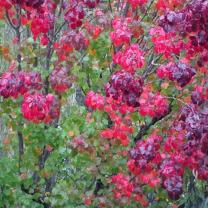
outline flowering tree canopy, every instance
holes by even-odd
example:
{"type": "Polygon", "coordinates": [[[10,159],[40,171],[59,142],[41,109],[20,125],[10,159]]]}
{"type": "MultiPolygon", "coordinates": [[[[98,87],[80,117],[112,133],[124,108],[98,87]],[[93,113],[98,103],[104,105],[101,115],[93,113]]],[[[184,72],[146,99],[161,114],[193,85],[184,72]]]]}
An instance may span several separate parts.
{"type": "Polygon", "coordinates": [[[1,60],[0,83],[0,123],[7,130],[0,138],[0,207],[5,208],[15,207],[30,208],[82,208],[87,207],[96,208],[113,207],[136,208],[208,208],[208,202],[208,0],[81,0],[0,0],[0,54],[1,60]]]}

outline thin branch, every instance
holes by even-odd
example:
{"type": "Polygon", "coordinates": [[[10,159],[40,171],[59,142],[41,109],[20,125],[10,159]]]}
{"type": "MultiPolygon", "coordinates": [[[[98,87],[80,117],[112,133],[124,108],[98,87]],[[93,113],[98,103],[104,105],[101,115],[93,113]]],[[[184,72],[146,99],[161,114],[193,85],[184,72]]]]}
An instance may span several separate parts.
{"type": "Polygon", "coordinates": [[[152,0],[149,5],[148,8],[147,8],[145,13],[141,19],[140,22],[141,23],[144,19],[148,13],[148,12],[151,8],[151,7],[155,0],[152,0]]]}
{"type": "Polygon", "coordinates": [[[147,69],[145,70],[142,76],[143,80],[144,80],[148,77],[149,73],[150,75],[155,66],[155,64],[162,56],[162,55],[158,57],[154,60],[154,54],[152,54],[149,61],[147,69]]]}
{"type": "Polygon", "coordinates": [[[13,24],[9,15],[8,10],[6,10],[6,17],[9,24],[15,31],[18,27],[13,24]]]}
{"type": "Polygon", "coordinates": [[[24,154],[24,145],[22,132],[18,131],[17,135],[18,135],[19,149],[19,173],[21,173],[21,166],[22,158],[24,154]]]}
{"type": "Polygon", "coordinates": [[[126,17],[130,6],[129,3],[126,3],[126,7],[124,9],[123,16],[126,17]]]}
{"type": "Polygon", "coordinates": [[[62,12],[62,7],[64,2],[65,1],[61,0],[60,5],[59,12],[58,13],[58,17],[60,17],[62,12]]]}
{"type": "Polygon", "coordinates": [[[111,0],[108,0],[109,9],[111,12],[112,14],[113,12],[111,4],[111,0]]]}
{"type": "Polygon", "coordinates": [[[64,21],[60,27],[55,31],[55,36],[54,34],[55,38],[56,40],[57,38],[57,36],[59,33],[67,23],[67,21],[64,21]]]}
{"type": "MultiPolygon", "coordinates": [[[[50,204],[49,204],[43,201],[45,200],[40,197],[39,198],[35,199],[37,198],[32,198],[33,201],[39,204],[43,205],[44,208],[50,208],[51,207],[50,204]]],[[[32,196],[35,195],[35,192],[30,192],[29,188],[28,190],[22,183],[21,188],[21,190],[25,193],[32,196]]]]}
{"type": "Polygon", "coordinates": [[[43,151],[39,158],[39,169],[42,170],[44,168],[46,160],[47,160],[50,154],[50,153],[46,148],[44,145],[43,151]]]}
{"type": "Polygon", "coordinates": [[[170,103],[169,108],[167,113],[160,117],[156,117],[152,119],[150,123],[146,124],[141,126],[140,130],[134,139],[134,142],[136,142],[140,140],[141,140],[144,135],[147,135],[149,129],[153,126],[158,122],[165,118],[167,116],[172,112],[172,109],[171,104],[173,103],[170,103]]]}

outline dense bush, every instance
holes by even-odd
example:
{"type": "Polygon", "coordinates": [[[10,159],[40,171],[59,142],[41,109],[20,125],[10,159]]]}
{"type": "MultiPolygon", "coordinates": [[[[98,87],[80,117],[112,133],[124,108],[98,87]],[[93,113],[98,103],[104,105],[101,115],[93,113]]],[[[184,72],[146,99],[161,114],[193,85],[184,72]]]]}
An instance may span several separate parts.
{"type": "Polygon", "coordinates": [[[115,1],[91,0],[0,0],[0,26],[1,31],[0,54],[2,61],[0,80],[0,110],[1,120],[7,129],[7,136],[0,142],[0,208],[32,207],[58,207],[74,208],[79,207],[106,207],[191,208],[208,208],[208,68],[208,0],[119,0],[115,1]],[[3,32],[10,27],[10,36],[3,42],[3,32]],[[71,101],[75,94],[77,102],[71,101]]]}

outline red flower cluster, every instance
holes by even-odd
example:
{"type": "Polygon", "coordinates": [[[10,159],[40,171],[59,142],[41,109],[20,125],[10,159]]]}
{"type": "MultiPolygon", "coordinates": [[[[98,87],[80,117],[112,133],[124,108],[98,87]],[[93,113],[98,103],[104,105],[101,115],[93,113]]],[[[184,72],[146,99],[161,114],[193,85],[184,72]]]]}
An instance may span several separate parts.
{"type": "Polygon", "coordinates": [[[90,22],[86,22],[85,25],[85,27],[87,31],[90,35],[90,37],[91,35],[93,39],[96,39],[100,34],[103,30],[103,28],[99,26],[91,24],[90,22]]]}
{"type": "Polygon", "coordinates": [[[161,66],[158,68],[157,73],[158,77],[163,78],[167,78],[173,81],[176,81],[177,83],[180,87],[184,87],[186,85],[190,82],[192,78],[196,73],[195,69],[194,69],[190,66],[187,64],[182,62],[174,63],[170,62],[167,66],[161,66]]]}
{"type": "Polygon", "coordinates": [[[161,116],[165,115],[168,111],[168,106],[169,108],[168,102],[169,101],[158,92],[156,93],[155,94],[145,89],[141,96],[139,101],[140,105],[139,111],[141,116],[149,116],[153,118],[156,117],[160,118],[161,116]]]}
{"type": "Polygon", "coordinates": [[[99,94],[92,92],[94,91],[89,91],[91,92],[88,92],[87,97],[86,95],[85,102],[86,106],[94,110],[98,109],[101,110],[104,108],[105,100],[105,98],[99,94]]]}
{"type": "Polygon", "coordinates": [[[79,32],[71,31],[64,34],[63,35],[60,40],[60,41],[55,43],[54,46],[55,49],[58,56],[60,60],[61,61],[65,61],[68,57],[69,55],[74,49],[78,51],[85,50],[89,44],[89,40],[85,37],[83,33],[79,32]]]}
{"type": "Polygon", "coordinates": [[[208,6],[206,1],[202,0],[195,0],[190,2],[183,8],[176,11],[166,11],[164,15],[161,16],[158,23],[166,31],[168,36],[171,32],[179,33],[178,37],[185,38],[184,44],[186,45],[186,55],[189,59],[191,58],[195,58],[196,54],[199,58],[198,64],[201,68],[203,66],[203,62],[207,62],[207,56],[204,61],[200,54],[208,53],[208,46],[207,42],[208,36],[207,22],[208,16],[208,6]]]}
{"type": "Polygon", "coordinates": [[[73,29],[80,28],[78,27],[82,26],[84,17],[85,17],[85,6],[86,6],[91,9],[95,8],[99,2],[99,0],[85,0],[81,1],[73,0],[69,2],[71,3],[70,4],[68,8],[67,7],[67,12],[65,14],[65,19],[68,23],[70,28],[73,29]]]}
{"type": "Polygon", "coordinates": [[[56,92],[61,93],[62,93],[69,89],[72,85],[71,81],[68,74],[70,70],[70,67],[67,67],[57,66],[53,71],[50,76],[50,82],[51,86],[56,92]]]}
{"type": "Polygon", "coordinates": [[[166,178],[163,183],[163,187],[167,190],[168,193],[170,198],[174,200],[176,200],[180,198],[180,196],[183,192],[183,182],[182,177],[178,176],[179,175],[174,175],[174,176],[166,178]]]}
{"type": "Polygon", "coordinates": [[[114,197],[117,199],[121,199],[119,198],[125,197],[130,198],[132,194],[133,190],[134,192],[134,187],[132,183],[130,182],[129,177],[124,175],[121,173],[118,174],[111,177],[113,185],[114,183],[115,185],[115,187],[113,191],[114,195],[114,197]]]}
{"type": "Polygon", "coordinates": [[[84,4],[89,8],[92,9],[96,7],[100,0],[83,0],[84,4]]]}
{"type": "Polygon", "coordinates": [[[59,105],[57,101],[53,95],[51,94],[45,95],[37,93],[29,94],[29,93],[25,95],[22,103],[21,110],[24,117],[26,119],[35,123],[38,123],[43,122],[47,124],[51,122],[54,119],[58,118],[60,113],[59,109],[59,105]]]}
{"type": "Polygon", "coordinates": [[[135,9],[139,6],[142,6],[147,3],[147,0],[128,0],[129,4],[131,5],[133,9],[135,9]]]}
{"type": "Polygon", "coordinates": [[[6,72],[2,74],[0,78],[0,95],[4,97],[4,98],[13,97],[15,98],[19,96],[24,94],[30,90],[40,90],[42,87],[42,82],[40,74],[35,72],[15,72],[17,73],[10,72],[6,72]]]}
{"type": "Polygon", "coordinates": [[[98,94],[91,91],[86,95],[85,102],[86,106],[94,110],[98,109],[108,113],[110,119],[113,123],[112,127],[106,129],[101,132],[101,136],[102,138],[111,139],[111,141],[118,141],[123,145],[125,146],[129,144],[129,134],[133,134],[133,129],[131,126],[131,120],[128,114],[134,112],[134,108],[122,103],[121,100],[115,100],[110,97],[111,98],[106,98],[101,95],[98,94]]]}
{"type": "Polygon", "coordinates": [[[163,158],[163,162],[157,167],[161,176],[163,181],[162,184],[163,188],[165,188],[172,199],[178,199],[183,191],[183,175],[186,168],[190,168],[193,171],[197,173],[197,177],[202,180],[207,180],[208,176],[208,170],[207,165],[208,161],[207,157],[208,153],[208,131],[206,127],[208,123],[207,114],[208,111],[206,105],[201,105],[208,99],[206,95],[206,90],[201,87],[196,87],[194,92],[199,93],[196,95],[200,98],[198,103],[194,100],[193,104],[187,104],[187,106],[183,107],[180,113],[179,117],[175,122],[172,129],[168,132],[170,136],[167,138],[161,151],[161,157],[163,158]]]}
{"type": "Polygon", "coordinates": [[[0,7],[1,9],[4,8],[7,10],[11,8],[12,5],[11,4],[10,0],[0,0],[0,7]]]}
{"type": "Polygon", "coordinates": [[[109,117],[112,122],[113,123],[111,128],[108,128],[102,131],[101,134],[102,137],[105,138],[111,139],[111,141],[119,141],[121,145],[127,146],[129,143],[129,134],[130,136],[133,132],[133,127],[132,129],[131,125],[132,124],[130,114],[136,110],[134,108],[122,103],[121,99],[115,100],[111,98],[106,98],[106,102],[104,108],[104,110],[107,114],[108,112],[109,117]]]}
{"type": "Polygon", "coordinates": [[[39,15],[32,17],[31,18],[31,31],[33,35],[35,41],[39,35],[44,35],[48,32],[50,28],[51,22],[52,21],[47,14],[39,14],[39,15]]]}
{"type": "Polygon", "coordinates": [[[173,130],[172,133],[176,135],[174,136],[170,135],[166,140],[164,144],[162,153],[163,155],[163,159],[164,159],[160,165],[159,170],[160,174],[162,177],[162,186],[166,189],[168,193],[170,198],[175,200],[179,198],[183,191],[183,175],[185,171],[185,169],[188,165],[188,161],[187,163],[186,158],[183,154],[183,151],[182,151],[184,143],[184,137],[183,133],[179,134],[176,133],[175,134],[173,130]]]}
{"type": "MultiPolygon", "coordinates": [[[[30,27],[34,40],[36,40],[40,35],[41,39],[43,34],[44,38],[46,34],[53,25],[54,21],[54,15],[53,13],[56,7],[56,5],[53,1],[49,0],[22,0],[24,1],[15,0],[15,4],[20,4],[23,10],[24,9],[25,10],[24,14],[21,15],[21,24],[24,25],[28,24],[30,27]],[[37,9],[39,10],[33,10],[35,9],[33,8],[37,9]]],[[[17,23],[17,20],[12,10],[13,9],[9,10],[8,11],[9,15],[15,24],[17,23]]]]}
{"type": "Polygon", "coordinates": [[[84,19],[85,15],[84,7],[83,2],[79,2],[75,0],[74,0],[70,2],[70,6],[68,10],[65,15],[65,20],[68,22],[71,29],[75,29],[81,26],[82,24],[82,20],[84,19]]]}
{"type": "Polygon", "coordinates": [[[113,59],[114,63],[118,64],[119,65],[124,69],[128,71],[133,72],[137,69],[142,68],[144,65],[144,61],[143,52],[140,50],[138,45],[137,44],[133,44],[131,45],[123,51],[120,51],[114,55],[113,59]]]}
{"type": "MultiPolygon", "coordinates": [[[[147,140],[138,141],[133,149],[131,149],[129,153],[130,155],[130,159],[128,162],[128,167],[130,171],[136,175],[144,174],[144,175],[151,172],[153,169],[154,171],[155,164],[160,164],[160,163],[162,159],[159,153],[160,147],[160,143],[162,142],[163,138],[159,136],[155,135],[151,135],[147,140]]],[[[158,182],[158,179],[155,181],[158,182]]],[[[157,184],[156,182],[155,186],[157,184]]]]}
{"type": "Polygon", "coordinates": [[[195,86],[194,90],[192,91],[191,96],[192,103],[196,105],[200,105],[203,104],[206,99],[208,99],[208,97],[206,93],[207,93],[204,87],[200,86],[196,85],[198,86],[195,86]]]}
{"type": "Polygon", "coordinates": [[[44,0],[26,0],[26,5],[30,7],[37,8],[41,6],[44,2],[44,0]]]}
{"type": "Polygon", "coordinates": [[[120,141],[120,142],[123,146],[127,146],[129,143],[129,139],[128,135],[133,133],[133,129],[127,125],[120,123],[119,125],[115,124],[112,128],[106,129],[101,132],[101,137],[109,139],[115,139],[119,141],[120,141]]]}
{"type": "MultiPolygon", "coordinates": [[[[208,62],[208,51],[206,50],[204,50],[204,51],[200,53],[200,56],[197,62],[197,65],[200,67],[206,66],[206,65],[208,62]]],[[[197,51],[195,51],[193,52],[197,53],[197,51]]]]}
{"type": "Polygon", "coordinates": [[[21,6],[26,6],[31,7],[35,9],[39,8],[44,2],[44,0],[1,0],[0,3],[1,6],[6,8],[7,9],[12,8],[10,7],[14,4],[17,4],[21,6]]]}
{"type": "Polygon", "coordinates": [[[119,70],[112,75],[110,80],[108,84],[107,83],[105,87],[106,95],[107,97],[111,97],[116,100],[120,99],[125,103],[130,106],[134,107],[138,107],[139,105],[139,98],[143,90],[143,81],[139,78],[134,77],[132,74],[124,70],[119,70]]]}
{"type": "Polygon", "coordinates": [[[131,21],[131,19],[125,18],[127,19],[121,18],[115,18],[112,23],[114,31],[110,33],[110,37],[112,41],[115,46],[119,46],[123,44],[129,44],[131,39],[132,34],[130,29],[128,27],[129,21],[131,21]]]}
{"type": "MultiPolygon", "coordinates": [[[[208,109],[206,105],[202,105],[197,103],[195,105],[191,104],[188,105],[182,108],[180,115],[179,121],[177,122],[176,123],[176,130],[179,131],[185,131],[185,135],[184,137],[188,140],[184,143],[183,147],[183,151],[185,159],[186,157],[187,165],[188,167],[193,170],[197,170],[198,174],[198,177],[203,180],[207,180],[208,178],[208,170],[207,166],[208,156],[207,158],[208,153],[207,148],[208,150],[208,131],[207,127],[208,123],[208,109]]],[[[206,97],[203,103],[204,103],[208,102],[206,97]]]]}
{"type": "Polygon", "coordinates": [[[174,9],[183,4],[185,0],[157,0],[156,7],[158,10],[174,9]]]}
{"type": "Polygon", "coordinates": [[[176,42],[176,35],[174,32],[170,33],[165,33],[165,31],[160,27],[155,27],[157,28],[153,28],[150,30],[150,34],[152,37],[151,39],[154,44],[154,48],[155,52],[160,54],[164,55],[165,58],[167,58],[171,57],[172,54],[179,54],[183,49],[183,43],[181,40],[177,40],[176,42]]]}
{"type": "Polygon", "coordinates": [[[175,200],[179,198],[183,191],[183,176],[185,168],[188,163],[185,158],[181,151],[184,143],[183,141],[183,137],[180,136],[176,137],[168,137],[165,142],[164,146],[161,145],[163,140],[163,138],[154,134],[144,141],[138,141],[133,149],[130,150],[130,159],[128,163],[129,170],[135,175],[137,180],[139,180],[141,185],[144,184],[148,184],[149,186],[154,188],[155,186],[160,184],[166,189],[168,193],[170,198],[175,200]]]}
{"type": "Polygon", "coordinates": [[[148,206],[148,202],[146,198],[142,193],[142,191],[131,182],[130,183],[130,178],[122,173],[118,173],[118,174],[111,177],[111,182],[114,186],[113,192],[114,196],[114,198],[120,201],[122,205],[122,201],[123,199],[126,203],[124,204],[130,204],[133,197],[134,201],[138,202],[143,206],[141,207],[146,207],[148,206]]]}
{"type": "Polygon", "coordinates": [[[108,15],[105,13],[104,12],[104,11],[99,8],[97,8],[94,13],[95,20],[97,23],[99,25],[103,28],[108,29],[111,25],[111,21],[109,17],[108,19],[108,15]]]}

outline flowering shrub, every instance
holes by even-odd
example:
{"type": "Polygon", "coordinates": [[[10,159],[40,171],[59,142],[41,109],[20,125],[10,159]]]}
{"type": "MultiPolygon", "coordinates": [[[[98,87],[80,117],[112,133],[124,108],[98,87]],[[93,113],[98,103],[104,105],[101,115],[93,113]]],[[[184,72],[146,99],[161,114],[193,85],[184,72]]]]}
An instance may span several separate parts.
{"type": "Polygon", "coordinates": [[[41,208],[70,207],[77,208],[81,207],[176,208],[207,208],[208,164],[208,82],[207,78],[208,56],[208,0],[135,0],[115,1],[81,0],[0,0],[0,52],[1,60],[0,83],[0,104],[1,124],[5,129],[0,136],[0,207],[28,207],[41,208]],[[8,36],[7,27],[12,31],[8,36]]]}

